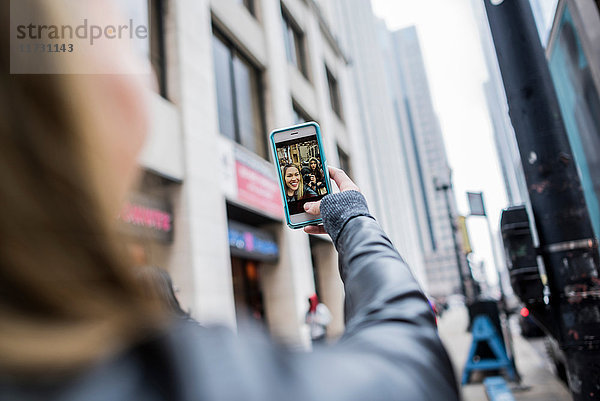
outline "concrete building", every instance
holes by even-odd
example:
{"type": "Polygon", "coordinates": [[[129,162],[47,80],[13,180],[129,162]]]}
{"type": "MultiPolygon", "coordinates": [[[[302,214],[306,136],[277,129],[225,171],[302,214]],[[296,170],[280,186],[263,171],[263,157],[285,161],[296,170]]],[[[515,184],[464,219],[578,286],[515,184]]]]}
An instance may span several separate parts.
{"type": "Polygon", "coordinates": [[[407,168],[407,154],[413,150],[404,148],[386,75],[386,65],[383,53],[379,45],[379,25],[373,14],[369,0],[337,0],[324,3],[325,13],[337,30],[342,46],[350,57],[353,87],[358,103],[358,107],[353,114],[356,118],[354,123],[361,131],[368,176],[363,178],[370,181],[373,185],[366,193],[372,212],[380,222],[397,248],[408,263],[422,287],[426,290],[428,285],[425,269],[424,253],[420,243],[420,232],[417,208],[410,183],[410,172],[407,168]]]}
{"type": "Polygon", "coordinates": [[[397,117],[401,136],[408,158],[408,168],[411,173],[411,192],[415,198],[415,214],[418,218],[420,230],[419,234],[425,258],[428,289],[430,294],[441,297],[460,292],[459,267],[464,273],[467,269],[466,258],[459,252],[460,267],[458,265],[455,243],[461,243],[453,226],[458,215],[453,191],[450,187],[447,194],[440,187],[451,184],[451,173],[447,159],[444,142],[439,121],[434,109],[416,27],[409,27],[392,33],[388,43],[390,62],[391,87],[393,87],[394,111],[397,117]],[[450,221],[448,209],[453,217],[450,221]]]}
{"type": "Polygon", "coordinates": [[[332,312],[333,320],[328,329],[328,336],[336,337],[343,331],[343,287],[338,275],[337,255],[331,242],[324,238],[310,237],[299,230],[290,230],[283,222],[283,209],[271,153],[268,148],[268,133],[273,129],[306,120],[318,121],[322,129],[328,162],[350,170],[361,187],[374,199],[368,176],[369,166],[364,162],[361,129],[355,118],[358,110],[350,82],[350,67],[318,5],[310,0],[151,0],[149,13],[151,32],[151,61],[158,78],[159,90],[152,98],[152,133],[140,160],[145,177],[120,218],[128,223],[131,250],[138,264],[154,264],[171,271],[182,305],[200,322],[223,324],[234,327],[245,319],[255,319],[265,324],[274,337],[291,345],[305,348],[310,346],[308,328],[304,323],[309,297],[315,291],[332,312]]]}

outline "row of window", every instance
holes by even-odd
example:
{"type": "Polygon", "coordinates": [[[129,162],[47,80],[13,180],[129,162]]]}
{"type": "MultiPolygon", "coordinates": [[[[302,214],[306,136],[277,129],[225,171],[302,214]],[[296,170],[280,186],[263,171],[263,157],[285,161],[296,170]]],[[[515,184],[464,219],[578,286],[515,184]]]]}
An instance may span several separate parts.
{"type": "MultiPolygon", "coordinates": [[[[267,144],[265,131],[262,72],[245,57],[232,41],[213,26],[213,52],[220,133],[264,158],[267,154],[267,144]]],[[[166,0],[148,0],[150,31],[150,60],[158,80],[159,92],[163,97],[167,97],[166,61],[164,20],[166,0]]],[[[286,54],[289,63],[296,66],[306,79],[310,80],[306,48],[305,35],[282,4],[281,8],[286,54]]],[[[327,65],[325,68],[332,110],[342,119],[342,105],[338,81],[327,65]]],[[[297,104],[293,102],[294,122],[299,123],[312,120],[297,104]]],[[[255,0],[235,0],[246,8],[253,16],[256,12],[255,0]]],[[[349,169],[348,156],[339,148],[340,161],[349,169]]]]}
{"type": "MultiPolygon", "coordinates": [[[[262,74],[223,33],[213,26],[213,44],[214,66],[217,94],[219,125],[221,134],[241,144],[255,153],[266,159],[267,151],[264,119],[262,74]]],[[[305,53],[304,36],[295,23],[293,23],[286,10],[282,7],[283,26],[287,57],[289,62],[297,66],[304,76],[308,79],[308,71],[305,53]]],[[[325,67],[330,94],[331,106],[335,113],[341,118],[341,101],[338,83],[335,77],[328,67],[325,67]]],[[[293,102],[294,122],[299,123],[312,120],[297,104],[293,102]]]]}
{"type": "MultiPolygon", "coordinates": [[[[286,9],[282,5],[281,9],[283,22],[284,38],[286,49],[286,54],[288,62],[295,66],[307,80],[310,80],[306,47],[305,35],[286,9]]],[[[326,75],[330,97],[330,101],[332,108],[338,117],[342,120],[342,107],[339,88],[337,80],[330,70],[326,66],[326,75]]]]}

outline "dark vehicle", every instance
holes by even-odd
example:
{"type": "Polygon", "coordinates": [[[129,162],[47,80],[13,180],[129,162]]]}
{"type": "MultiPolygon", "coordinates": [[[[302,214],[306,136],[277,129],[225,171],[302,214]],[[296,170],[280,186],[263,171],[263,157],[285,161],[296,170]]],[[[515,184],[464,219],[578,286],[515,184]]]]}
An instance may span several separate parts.
{"type": "Polygon", "coordinates": [[[521,336],[528,338],[539,337],[543,337],[545,334],[541,328],[537,325],[530,315],[529,311],[526,307],[522,307],[520,311],[519,325],[521,330],[521,336]]]}
{"type": "Polygon", "coordinates": [[[544,342],[547,355],[555,370],[555,374],[567,385],[566,361],[566,357],[564,353],[561,349],[557,341],[552,337],[545,334],[543,330],[539,327],[531,317],[529,311],[526,307],[522,307],[520,311],[519,325],[521,330],[521,335],[527,338],[540,337],[544,337],[544,342]]]}

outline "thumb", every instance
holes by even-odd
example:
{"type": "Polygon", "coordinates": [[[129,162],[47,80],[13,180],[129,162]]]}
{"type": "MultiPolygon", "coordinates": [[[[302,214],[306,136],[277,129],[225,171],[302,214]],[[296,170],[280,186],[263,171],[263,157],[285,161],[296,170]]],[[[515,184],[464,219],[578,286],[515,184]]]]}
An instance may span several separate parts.
{"type": "Polygon", "coordinates": [[[317,201],[319,202],[308,202],[304,205],[304,209],[307,213],[315,215],[319,215],[320,213],[320,205],[321,201],[317,201]]]}

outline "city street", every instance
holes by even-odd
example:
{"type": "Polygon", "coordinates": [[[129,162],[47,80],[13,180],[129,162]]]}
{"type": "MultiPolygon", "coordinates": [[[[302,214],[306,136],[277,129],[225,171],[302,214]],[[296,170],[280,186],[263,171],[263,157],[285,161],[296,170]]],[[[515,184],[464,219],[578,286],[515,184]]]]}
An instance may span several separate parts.
{"type": "Polygon", "coordinates": [[[1,7],[0,106],[0,239],[0,401],[158,400],[329,401],[600,401],[600,0],[81,0],[14,0],[1,7]]]}
{"type": "MultiPolygon", "coordinates": [[[[543,338],[526,339],[521,336],[518,330],[518,325],[512,323],[511,328],[514,341],[517,368],[522,378],[521,386],[509,383],[514,396],[517,401],[568,401],[572,399],[566,387],[554,374],[550,363],[544,352],[543,338]]],[[[451,357],[457,377],[460,379],[471,343],[471,334],[466,331],[468,317],[466,307],[455,307],[446,311],[442,318],[438,319],[440,335],[451,357]]],[[[464,385],[461,390],[464,401],[474,401],[487,400],[483,383],[475,379],[472,384],[464,385]]]]}

